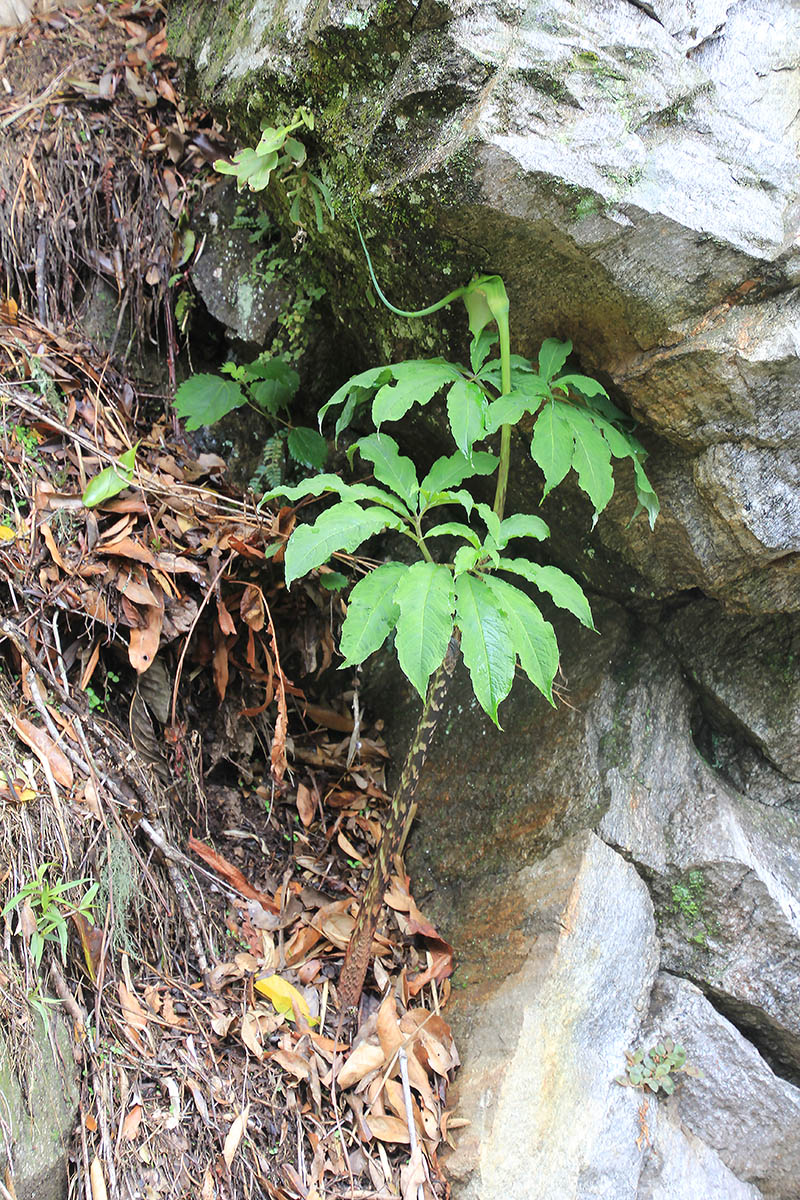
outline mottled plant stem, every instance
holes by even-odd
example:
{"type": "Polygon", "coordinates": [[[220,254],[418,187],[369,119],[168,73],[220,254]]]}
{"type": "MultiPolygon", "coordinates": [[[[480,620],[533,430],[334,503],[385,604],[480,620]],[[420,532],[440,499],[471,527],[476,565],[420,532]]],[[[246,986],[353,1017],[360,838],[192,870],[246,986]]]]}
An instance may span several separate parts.
{"type": "Polygon", "coordinates": [[[371,869],[348,946],[339,982],[340,1009],[356,1006],[360,998],[371,955],[371,947],[394,857],[401,846],[408,816],[419,784],[420,774],[435,736],[458,655],[458,639],[455,635],[451,640],[443,662],[431,680],[425,703],[406,757],[399,782],[393,796],[390,811],[371,869]]]}

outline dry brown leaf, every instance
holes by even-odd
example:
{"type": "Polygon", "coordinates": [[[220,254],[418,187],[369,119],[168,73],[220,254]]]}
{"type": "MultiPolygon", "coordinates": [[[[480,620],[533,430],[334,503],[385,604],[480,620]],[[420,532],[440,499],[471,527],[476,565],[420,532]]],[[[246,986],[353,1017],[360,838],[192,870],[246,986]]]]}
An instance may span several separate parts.
{"type": "Polygon", "coordinates": [[[164,605],[162,596],[159,607],[149,606],[140,611],[145,626],[138,629],[132,628],[130,633],[129,648],[129,661],[138,674],[148,670],[157,654],[160,638],[164,615],[164,605]]]}
{"type": "Polygon", "coordinates": [[[246,1129],[250,1105],[246,1105],[241,1114],[235,1118],[226,1136],[223,1148],[223,1158],[229,1170],[246,1129]]]}
{"type": "Polygon", "coordinates": [[[264,600],[260,588],[250,584],[245,587],[240,603],[240,615],[245,622],[253,631],[258,632],[265,626],[265,611],[264,600]]]}
{"type": "Polygon", "coordinates": [[[22,741],[31,748],[43,764],[48,766],[56,782],[70,790],[73,785],[74,779],[71,765],[62,751],[58,748],[44,729],[39,728],[23,717],[15,717],[13,722],[15,730],[22,741]]]}
{"type": "Polygon", "coordinates": [[[159,606],[159,599],[155,591],[151,588],[143,569],[129,564],[125,564],[118,569],[114,579],[114,585],[123,597],[132,604],[145,607],[152,606],[159,606]]]}
{"type": "Polygon", "coordinates": [[[82,913],[76,912],[71,915],[78,931],[88,973],[92,983],[96,981],[100,965],[104,940],[103,930],[94,926],[82,913]]]}
{"type": "Polygon", "coordinates": [[[378,1043],[367,1040],[360,1043],[348,1057],[337,1075],[337,1085],[343,1090],[359,1082],[369,1074],[383,1067],[385,1060],[384,1050],[378,1043]]]}
{"type": "Polygon", "coordinates": [[[43,523],[40,527],[40,531],[50,554],[53,560],[65,573],[70,574],[72,573],[71,569],[64,560],[55,542],[49,523],[43,523]]]}
{"type": "Polygon", "coordinates": [[[249,899],[255,899],[265,908],[277,914],[281,909],[272,898],[251,885],[240,870],[228,861],[219,853],[190,835],[187,844],[187,849],[196,854],[222,878],[240,894],[249,899]]]}
{"type": "Polygon", "coordinates": [[[410,1138],[406,1122],[395,1117],[370,1115],[364,1117],[372,1136],[389,1143],[404,1144],[409,1144],[410,1138]]]}
{"type": "Polygon", "coordinates": [[[220,1037],[225,1038],[231,1026],[236,1021],[236,1013],[231,1012],[220,1014],[214,1017],[211,1022],[211,1029],[220,1037]]]}
{"type": "Polygon", "coordinates": [[[390,992],[380,1006],[377,1017],[377,1032],[386,1062],[390,1061],[403,1043],[404,1039],[398,1023],[396,1005],[393,993],[390,992]]]}
{"type": "Polygon", "coordinates": [[[314,796],[311,790],[305,784],[299,783],[297,791],[296,804],[299,816],[304,826],[308,828],[313,822],[316,809],[316,804],[314,796]]]}
{"type": "Polygon", "coordinates": [[[287,942],[284,951],[287,965],[292,966],[304,958],[320,939],[321,935],[313,926],[307,925],[299,927],[287,942]]]}
{"type": "Polygon", "coordinates": [[[260,1006],[247,1011],[242,1020],[240,1035],[243,1042],[259,1061],[264,1056],[264,1038],[268,1037],[278,1029],[283,1023],[283,1016],[260,1006]]]}
{"type": "Polygon", "coordinates": [[[212,667],[214,682],[220,703],[225,699],[229,677],[229,660],[227,640],[219,627],[215,625],[213,633],[215,646],[212,661],[212,667]]]}
{"type": "Polygon", "coordinates": [[[236,626],[226,606],[222,600],[218,598],[217,603],[217,608],[219,624],[222,633],[228,636],[236,634],[236,626]]]}
{"type": "Polygon", "coordinates": [[[144,1030],[148,1023],[148,1017],[134,993],[129,990],[121,980],[118,984],[118,993],[124,1017],[129,1025],[138,1030],[144,1030]]]}
{"type": "Polygon", "coordinates": [[[99,1158],[95,1155],[91,1162],[90,1171],[90,1180],[92,1200],[108,1200],[108,1195],[102,1167],[99,1158]]]}
{"type": "Polygon", "coordinates": [[[27,896],[20,905],[17,911],[18,915],[17,933],[22,937],[24,942],[28,944],[33,933],[37,931],[38,926],[35,914],[27,896]]]}
{"type": "Polygon", "coordinates": [[[341,830],[340,830],[337,836],[337,843],[346,856],[366,865],[364,858],[341,830]]]}
{"type": "Polygon", "coordinates": [[[418,1200],[420,1186],[426,1184],[426,1174],[421,1145],[418,1144],[412,1152],[408,1164],[401,1167],[400,1176],[402,1200],[418,1200]]]}
{"type": "Polygon", "coordinates": [[[310,1068],[308,1061],[297,1052],[284,1050],[277,1050],[269,1057],[300,1080],[309,1078],[310,1068]]]}
{"type": "Polygon", "coordinates": [[[143,1114],[143,1109],[141,1104],[136,1104],[127,1112],[123,1122],[121,1132],[121,1136],[128,1141],[133,1141],[136,1137],[143,1114]]]}
{"type": "Polygon", "coordinates": [[[156,566],[156,559],[152,551],[144,545],[127,536],[124,536],[113,541],[103,541],[96,546],[96,553],[103,555],[111,555],[132,560],[150,566],[156,566]]]}

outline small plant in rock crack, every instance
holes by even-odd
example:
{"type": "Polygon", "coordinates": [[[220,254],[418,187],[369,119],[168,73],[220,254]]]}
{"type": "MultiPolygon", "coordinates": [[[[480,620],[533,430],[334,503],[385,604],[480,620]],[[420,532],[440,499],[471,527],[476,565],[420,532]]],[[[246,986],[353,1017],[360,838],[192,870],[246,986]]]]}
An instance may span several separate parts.
{"type": "Polygon", "coordinates": [[[303,143],[291,134],[303,128],[314,131],[314,116],[307,108],[301,107],[295,111],[290,122],[282,126],[263,125],[261,137],[256,147],[243,149],[233,156],[232,161],[216,160],[213,168],[221,174],[236,177],[238,190],[263,191],[273,180],[283,188],[290,203],[288,218],[298,226],[304,225],[302,215],[304,200],[312,207],[317,231],[323,232],[325,211],[333,218],[334,212],[330,191],[319,175],[310,172],[307,167],[307,152],[303,143]]]}
{"type": "Polygon", "coordinates": [[[700,1078],[703,1074],[699,1069],[687,1063],[686,1051],[682,1045],[674,1043],[671,1038],[666,1038],[646,1051],[641,1048],[632,1053],[626,1052],[627,1065],[625,1074],[617,1077],[615,1081],[620,1085],[649,1090],[654,1093],[662,1091],[669,1096],[673,1093],[677,1085],[672,1076],[678,1073],[700,1078]]]}
{"type": "Polygon", "coordinates": [[[174,403],[176,414],[186,420],[186,430],[191,431],[215,424],[230,412],[247,405],[272,424],[279,427],[277,437],[284,439],[290,456],[297,463],[308,468],[320,469],[324,464],[328,451],[326,440],[320,433],[310,427],[293,425],[287,417],[300,383],[299,375],[283,357],[263,354],[249,364],[239,365],[229,362],[222,367],[225,376],[200,373],[191,376],[177,388],[174,403]]]}
{"type": "Polygon", "coordinates": [[[371,468],[376,484],[345,482],[335,474],[321,474],[294,487],[273,489],[263,499],[281,495],[293,501],[330,492],[339,498],[312,523],[295,527],[284,552],[286,586],[326,563],[336,552],[355,552],[366,539],[389,529],[407,537],[416,549],[417,562],[385,562],[353,586],[340,640],[344,668],[361,663],[392,635],[400,666],[425,703],[348,951],[339,989],[351,1005],[360,993],[387,868],[402,834],[421,765],[430,745],[459,648],[479,703],[497,725],[498,707],[511,689],[517,664],[550,703],[559,656],[555,632],[527,592],[506,577],[526,581],[593,630],[590,605],[579,583],[560,569],[508,551],[510,542],[543,542],[551,532],[542,518],[529,512],[505,513],[512,430],[525,417],[534,421],[529,451],[544,474],[545,496],[573,469],[598,518],[614,491],[613,458],[632,462],[637,497],[653,525],[659,508],[644,469],[645,450],[630,432],[631,423],[596,380],[564,369],[572,344],[548,338],[539,349],[538,364],[510,352],[509,301],[500,276],[482,276],[419,313],[396,309],[381,293],[367,252],[372,281],[386,306],[403,316],[425,316],[460,298],[465,304],[472,337],[469,366],[440,359],[409,361],[371,368],[346,382],[320,411],[320,426],[328,411],[337,410],[336,439],[347,429],[356,412],[369,404],[374,431],[349,447],[350,462],[357,453],[371,468]],[[439,458],[423,476],[381,426],[402,420],[413,406],[426,404],[443,391],[455,452],[439,458]],[[478,501],[464,483],[497,474],[493,505],[478,501]],[[436,552],[445,537],[456,545],[447,561],[436,552]],[[464,516],[453,520],[448,511],[458,509],[464,516]]]}

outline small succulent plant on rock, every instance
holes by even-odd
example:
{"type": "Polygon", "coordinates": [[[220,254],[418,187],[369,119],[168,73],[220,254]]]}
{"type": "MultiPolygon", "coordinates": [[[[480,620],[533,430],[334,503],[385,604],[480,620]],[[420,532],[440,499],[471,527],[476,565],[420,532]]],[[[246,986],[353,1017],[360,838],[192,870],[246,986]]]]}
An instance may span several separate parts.
{"type": "Polygon", "coordinates": [[[679,1072],[690,1076],[701,1077],[702,1073],[699,1069],[687,1063],[687,1055],[683,1046],[674,1042],[671,1038],[666,1038],[646,1051],[642,1048],[626,1053],[627,1065],[625,1074],[616,1077],[616,1082],[623,1086],[646,1089],[654,1093],[662,1092],[670,1096],[675,1091],[676,1082],[673,1076],[679,1072]]]}

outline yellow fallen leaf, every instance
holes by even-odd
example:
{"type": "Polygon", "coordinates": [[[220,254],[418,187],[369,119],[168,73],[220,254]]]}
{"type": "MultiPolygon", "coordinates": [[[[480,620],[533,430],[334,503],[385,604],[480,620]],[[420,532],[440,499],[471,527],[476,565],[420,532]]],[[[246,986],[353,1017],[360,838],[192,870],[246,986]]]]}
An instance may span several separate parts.
{"type": "Polygon", "coordinates": [[[255,989],[270,1000],[277,1012],[286,1016],[287,1020],[294,1021],[293,999],[302,1017],[310,1025],[317,1024],[317,1019],[311,1017],[309,1007],[302,993],[293,985],[278,975],[273,975],[255,980],[254,985],[255,989]]]}
{"type": "Polygon", "coordinates": [[[16,532],[9,526],[4,524],[0,526],[0,541],[10,541],[16,539],[16,532]]]}

